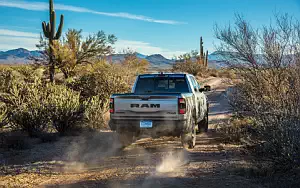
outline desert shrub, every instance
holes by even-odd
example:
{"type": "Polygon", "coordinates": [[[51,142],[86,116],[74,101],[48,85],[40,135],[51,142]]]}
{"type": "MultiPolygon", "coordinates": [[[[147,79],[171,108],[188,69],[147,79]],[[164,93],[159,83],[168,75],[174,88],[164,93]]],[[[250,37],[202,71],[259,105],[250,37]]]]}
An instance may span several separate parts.
{"type": "Polygon", "coordinates": [[[46,86],[48,95],[46,101],[46,108],[49,112],[50,120],[54,128],[61,134],[66,134],[75,132],[81,130],[84,126],[84,119],[85,119],[84,115],[85,109],[84,105],[80,101],[80,94],[68,88],[64,85],[56,85],[50,84],[46,86]]]}
{"type": "Polygon", "coordinates": [[[210,77],[211,76],[214,77],[218,77],[219,75],[219,71],[215,69],[209,69],[208,73],[210,77]]]}
{"type": "Polygon", "coordinates": [[[218,76],[222,78],[236,79],[236,76],[234,70],[233,70],[229,68],[223,68],[221,69],[220,69],[216,72],[218,72],[218,76]]]}
{"type": "Polygon", "coordinates": [[[48,133],[53,131],[54,129],[60,133],[65,134],[69,132],[73,132],[79,130],[83,126],[77,126],[84,121],[84,105],[80,101],[80,97],[79,93],[75,92],[68,88],[64,85],[42,84],[34,84],[36,85],[25,86],[26,94],[26,100],[24,99],[21,104],[14,106],[11,111],[10,122],[13,125],[17,128],[20,128],[25,131],[31,136],[41,137],[48,133]]]}
{"type": "Polygon", "coordinates": [[[5,104],[6,103],[1,102],[0,103],[0,128],[7,124],[7,108],[5,104]]]}
{"type": "Polygon", "coordinates": [[[12,94],[14,94],[13,97],[7,95],[6,98],[13,98],[13,100],[21,100],[17,103],[11,105],[10,109],[10,113],[9,120],[11,124],[17,128],[20,128],[25,131],[31,136],[38,136],[49,129],[49,111],[47,107],[47,98],[46,89],[41,85],[36,83],[31,85],[29,84],[24,84],[22,88],[17,88],[13,90],[12,94]],[[22,91],[22,93],[19,92],[22,91]]]}
{"type": "Polygon", "coordinates": [[[114,66],[106,65],[105,66],[95,67],[91,73],[84,74],[74,81],[68,84],[69,87],[78,92],[80,92],[81,97],[81,101],[83,101],[86,105],[86,116],[88,120],[89,124],[93,128],[99,128],[103,122],[103,114],[108,111],[109,100],[110,96],[114,93],[124,93],[130,91],[130,87],[128,83],[124,79],[121,72],[117,72],[112,68],[114,66]]]}
{"type": "Polygon", "coordinates": [[[103,117],[105,113],[108,109],[107,110],[108,103],[109,101],[105,99],[105,101],[100,100],[100,96],[94,96],[85,101],[86,110],[85,113],[85,118],[86,116],[88,123],[89,121],[89,128],[94,129],[98,129],[103,128],[104,123],[105,125],[104,117],[103,117]]]}
{"type": "Polygon", "coordinates": [[[21,129],[27,132],[31,136],[40,137],[56,129],[59,133],[64,133],[68,131],[73,131],[78,124],[83,118],[84,110],[83,106],[80,102],[80,97],[79,93],[74,91],[63,85],[55,85],[43,83],[42,79],[43,77],[43,69],[35,69],[25,66],[24,69],[18,70],[18,71],[11,69],[5,72],[0,72],[0,77],[5,78],[0,82],[1,90],[0,96],[1,102],[5,104],[8,118],[10,124],[17,129],[21,129]]]}
{"type": "Polygon", "coordinates": [[[172,71],[175,72],[186,72],[194,75],[195,76],[204,71],[205,73],[206,69],[206,68],[202,67],[204,66],[196,62],[190,61],[186,61],[184,62],[176,62],[173,66],[172,71]]]}
{"type": "Polygon", "coordinates": [[[124,61],[122,61],[121,65],[122,67],[128,69],[126,70],[130,72],[130,74],[136,75],[142,73],[143,73],[148,70],[150,63],[145,59],[140,59],[137,57],[137,53],[129,49],[128,49],[124,51],[125,56],[124,61]]]}
{"type": "Polygon", "coordinates": [[[48,110],[46,107],[38,105],[34,105],[30,106],[28,104],[24,104],[26,105],[21,106],[13,111],[12,114],[10,118],[10,123],[16,127],[16,128],[20,128],[25,131],[28,132],[30,136],[35,137],[39,136],[42,133],[48,129],[49,122],[49,118],[47,115],[48,110]]]}
{"type": "Polygon", "coordinates": [[[133,86],[134,83],[136,79],[136,76],[141,73],[145,73],[144,72],[143,70],[139,70],[133,69],[132,68],[128,66],[124,66],[124,64],[113,64],[111,68],[113,70],[117,73],[121,75],[122,79],[122,82],[126,83],[129,86],[133,86]]]}
{"type": "Polygon", "coordinates": [[[234,116],[230,118],[228,122],[225,122],[221,124],[216,125],[216,131],[223,134],[224,136],[224,142],[229,143],[237,143],[248,144],[252,141],[252,137],[256,135],[257,130],[256,129],[255,121],[253,119],[246,117],[248,118],[242,117],[234,116]]]}
{"type": "Polygon", "coordinates": [[[121,71],[115,72],[115,66],[101,62],[88,67],[91,69],[83,72],[76,77],[68,80],[64,83],[54,84],[46,84],[44,78],[44,70],[33,68],[28,66],[13,68],[7,67],[0,69],[0,116],[1,126],[6,119],[16,129],[20,129],[26,131],[30,136],[45,138],[47,134],[56,131],[63,135],[78,131],[90,124],[90,128],[100,128],[103,124],[103,115],[108,109],[109,96],[113,93],[121,93],[130,91],[129,85],[123,77],[121,71]]]}
{"type": "Polygon", "coordinates": [[[90,73],[85,74],[73,82],[69,84],[70,87],[76,91],[80,92],[81,95],[83,99],[87,99],[94,96],[99,96],[101,100],[109,100],[110,95],[113,93],[121,93],[128,92],[130,89],[129,85],[125,82],[122,76],[122,73],[118,72],[117,73],[111,68],[99,68],[90,73]]]}
{"type": "Polygon", "coordinates": [[[249,116],[254,118],[256,123],[257,135],[256,139],[263,142],[259,151],[263,152],[263,156],[272,160],[278,169],[278,166],[286,168],[298,167],[300,164],[300,98],[300,59],[299,57],[300,31],[299,23],[286,15],[276,17],[276,26],[265,27],[259,32],[251,27],[251,25],[238,15],[235,28],[229,27],[222,29],[216,28],[216,37],[220,39],[222,44],[220,49],[229,52],[224,58],[235,72],[239,78],[239,82],[230,94],[230,102],[236,112],[241,116],[249,116]]]}
{"type": "Polygon", "coordinates": [[[41,95],[43,89],[41,86],[41,77],[38,70],[28,69],[27,71],[31,70],[31,73],[23,74],[11,68],[4,71],[0,71],[1,82],[0,87],[0,101],[5,104],[6,112],[8,112],[4,115],[8,117],[9,123],[17,128],[20,128],[26,131],[32,136],[37,136],[38,133],[44,131],[47,126],[47,119],[45,116],[46,109],[42,102],[45,96],[41,95]]]}

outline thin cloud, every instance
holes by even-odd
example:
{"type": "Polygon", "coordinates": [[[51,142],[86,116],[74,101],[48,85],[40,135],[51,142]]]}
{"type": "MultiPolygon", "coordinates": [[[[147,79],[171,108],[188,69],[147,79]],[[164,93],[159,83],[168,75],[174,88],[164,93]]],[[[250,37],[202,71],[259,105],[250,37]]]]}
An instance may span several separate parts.
{"type": "Polygon", "coordinates": [[[27,32],[16,31],[14,30],[0,29],[0,35],[17,37],[23,37],[34,38],[38,38],[39,36],[39,34],[27,32]]]}
{"type": "Polygon", "coordinates": [[[0,50],[3,51],[20,48],[24,48],[30,50],[35,50],[37,49],[35,45],[38,44],[39,40],[36,38],[19,37],[11,36],[1,36],[0,34],[0,50]]]}
{"type": "MultiPolygon", "coordinates": [[[[88,13],[106,16],[123,18],[142,21],[155,23],[166,24],[174,25],[185,24],[184,22],[180,22],[172,20],[161,20],[148,17],[142,15],[138,15],[122,12],[115,12],[117,13],[111,12],[104,12],[96,11],[89,9],[81,7],[69,6],[71,5],[56,4],[55,7],[58,10],[70,11],[75,12],[88,13]]],[[[39,2],[16,1],[6,0],[0,0],[0,6],[7,7],[18,8],[28,10],[39,11],[43,11],[48,10],[48,5],[47,3],[39,2]]]]}
{"type": "Polygon", "coordinates": [[[13,30],[4,29],[0,29],[0,50],[7,50],[19,48],[25,48],[29,50],[36,50],[36,46],[34,45],[38,44],[40,35],[36,33],[26,32],[19,31],[13,30]]]}

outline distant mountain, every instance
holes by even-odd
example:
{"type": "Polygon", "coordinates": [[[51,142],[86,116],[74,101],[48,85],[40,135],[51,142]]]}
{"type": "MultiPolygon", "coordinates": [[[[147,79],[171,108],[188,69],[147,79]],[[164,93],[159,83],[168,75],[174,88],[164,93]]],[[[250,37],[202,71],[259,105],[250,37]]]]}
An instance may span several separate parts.
{"type": "Polygon", "coordinates": [[[40,52],[38,51],[30,51],[26,49],[22,48],[17,48],[19,49],[15,49],[6,51],[0,51],[0,64],[20,64],[29,63],[29,62],[28,58],[32,56],[38,57],[40,54],[40,52]]]}
{"type": "Polygon", "coordinates": [[[147,56],[139,53],[135,54],[138,56],[136,57],[143,59],[147,57],[147,56]]]}
{"type": "MultiPolygon", "coordinates": [[[[140,59],[145,59],[150,63],[150,67],[153,69],[157,68],[164,69],[171,68],[172,66],[175,62],[176,61],[172,60],[166,58],[160,54],[156,54],[148,56],[138,53],[137,52],[137,57],[140,59]]],[[[116,63],[124,61],[126,54],[114,54],[107,57],[108,60],[113,62],[116,63]]]]}
{"type": "Polygon", "coordinates": [[[145,59],[149,61],[153,69],[154,68],[159,68],[163,69],[172,67],[172,65],[176,62],[173,60],[167,59],[163,56],[159,54],[155,54],[153,55],[147,56],[145,59]]]}
{"type": "MultiPolygon", "coordinates": [[[[229,65],[225,62],[235,57],[239,57],[238,56],[237,52],[221,51],[223,52],[217,51],[209,55],[210,64],[212,65],[216,62],[216,66],[223,67],[225,67],[229,65]]],[[[255,54],[254,56],[254,60],[255,58],[257,64],[262,65],[267,64],[263,54],[255,54]]],[[[290,60],[294,58],[294,55],[290,54],[291,55],[284,55],[282,60],[286,65],[290,64],[291,61],[290,60]]],[[[239,62],[239,64],[243,64],[246,66],[250,64],[246,62],[236,59],[236,62],[239,62]]]]}
{"type": "MultiPolygon", "coordinates": [[[[26,49],[22,48],[17,48],[19,49],[15,49],[6,51],[0,51],[0,64],[23,64],[30,63],[29,59],[27,58],[32,57],[36,57],[40,56],[40,52],[38,51],[30,51],[26,49]]],[[[160,54],[156,54],[150,55],[148,56],[143,54],[137,53],[137,57],[141,59],[146,59],[150,64],[150,68],[155,70],[156,69],[170,69],[175,62],[176,61],[169,59],[166,58],[160,54]]],[[[215,68],[219,68],[225,66],[219,58],[219,53],[215,52],[209,55],[209,66],[215,68]]],[[[111,61],[115,63],[122,62],[125,58],[125,54],[114,54],[107,57],[108,61],[111,61]]]]}

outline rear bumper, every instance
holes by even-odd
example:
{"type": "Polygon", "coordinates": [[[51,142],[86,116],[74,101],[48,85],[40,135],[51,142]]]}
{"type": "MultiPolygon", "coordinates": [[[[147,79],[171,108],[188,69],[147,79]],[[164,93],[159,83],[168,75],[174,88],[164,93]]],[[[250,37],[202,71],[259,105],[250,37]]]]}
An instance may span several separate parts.
{"type": "Polygon", "coordinates": [[[143,133],[148,134],[154,136],[179,136],[181,132],[182,132],[187,129],[186,121],[182,121],[158,120],[152,120],[153,126],[152,128],[140,128],[140,120],[110,120],[109,123],[111,130],[120,132],[131,131],[129,132],[143,133]]]}

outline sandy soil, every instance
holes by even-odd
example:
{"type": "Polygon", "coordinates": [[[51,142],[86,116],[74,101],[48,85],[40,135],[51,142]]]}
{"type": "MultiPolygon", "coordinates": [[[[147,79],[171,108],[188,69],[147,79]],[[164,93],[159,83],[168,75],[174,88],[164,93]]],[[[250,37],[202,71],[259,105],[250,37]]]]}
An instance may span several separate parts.
{"type": "Polygon", "coordinates": [[[195,148],[191,150],[182,149],[179,138],[164,137],[157,139],[145,138],[138,141],[124,149],[120,149],[120,145],[117,140],[115,133],[108,131],[74,137],[69,137],[61,138],[58,142],[40,144],[30,149],[21,151],[13,151],[1,153],[0,158],[0,185],[9,187],[13,186],[24,187],[108,187],[112,188],[131,187],[153,188],[160,187],[261,187],[258,184],[244,177],[235,175],[230,170],[233,164],[246,164],[248,156],[244,155],[240,146],[236,145],[228,145],[222,144],[222,136],[217,134],[214,130],[214,125],[226,121],[229,117],[230,113],[230,109],[226,99],[225,92],[227,85],[222,83],[221,79],[215,78],[211,78],[205,83],[212,86],[213,90],[207,93],[210,101],[210,111],[209,115],[210,125],[209,133],[197,135],[197,144],[195,148]]]}

